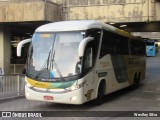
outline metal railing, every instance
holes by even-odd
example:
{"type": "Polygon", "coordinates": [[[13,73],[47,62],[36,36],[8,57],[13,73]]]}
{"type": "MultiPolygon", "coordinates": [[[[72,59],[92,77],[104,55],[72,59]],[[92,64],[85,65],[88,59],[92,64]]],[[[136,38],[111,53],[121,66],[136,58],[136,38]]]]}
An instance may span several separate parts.
{"type": "Polygon", "coordinates": [[[17,74],[12,74],[8,75],[0,75],[0,100],[6,99],[7,98],[11,98],[20,96],[24,96],[24,92],[25,80],[25,75],[17,74]]]}

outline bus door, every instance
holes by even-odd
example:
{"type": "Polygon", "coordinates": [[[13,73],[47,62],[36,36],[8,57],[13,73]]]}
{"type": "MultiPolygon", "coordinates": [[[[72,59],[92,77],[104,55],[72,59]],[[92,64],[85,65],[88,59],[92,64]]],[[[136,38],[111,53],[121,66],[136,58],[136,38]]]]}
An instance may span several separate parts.
{"type": "Polygon", "coordinates": [[[85,52],[83,60],[83,69],[82,67],[83,71],[84,79],[85,83],[84,90],[84,95],[87,100],[87,101],[91,99],[93,97],[93,93],[94,89],[93,87],[95,82],[94,81],[94,74],[92,68],[93,70],[93,48],[91,44],[92,43],[88,44],[85,50],[85,52]]]}
{"type": "Polygon", "coordinates": [[[95,68],[96,61],[98,50],[99,45],[99,41],[101,34],[101,30],[99,29],[90,29],[92,30],[88,30],[86,36],[89,36],[94,38],[94,40],[93,40],[88,43],[87,44],[85,50],[83,61],[83,72],[84,78],[86,82],[86,86],[84,86],[84,92],[85,96],[87,99],[88,100],[92,99],[94,97],[95,89],[97,75],[94,70],[95,68]]]}

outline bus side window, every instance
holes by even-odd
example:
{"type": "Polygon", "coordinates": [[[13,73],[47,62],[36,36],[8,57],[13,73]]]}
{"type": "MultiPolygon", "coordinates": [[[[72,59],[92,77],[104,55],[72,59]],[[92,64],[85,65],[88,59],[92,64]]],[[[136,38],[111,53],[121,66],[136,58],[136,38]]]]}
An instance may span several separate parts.
{"type": "Polygon", "coordinates": [[[134,55],[145,55],[146,51],[145,53],[145,43],[141,41],[137,40],[133,40],[130,42],[131,48],[131,54],[134,55]]]}
{"type": "Polygon", "coordinates": [[[89,72],[92,68],[94,64],[95,59],[94,54],[94,46],[93,48],[94,41],[90,41],[87,45],[85,51],[83,59],[83,69],[82,67],[83,71],[83,74],[85,74],[89,72]]]}
{"type": "Polygon", "coordinates": [[[110,49],[108,46],[110,44],[106,41],[108,40],[108,36],[107,32],[103,31],[102,44],[101,42],[100,54],[99,58],[101,58],[107,54],[109,53],[110,49]],[[108,45],[107,46],[107,44],[108,44],[108,45]]]}
{"type": "Polygon", "coordinates": [[[87,69],[91,68],[92,66],[92,55],[93,57],[92,52],[92,48],[88,48],[87,47],[86,52],[84,59],[84,68],[87,69]]]}
{"type": "Polygon", "coordinates": [[[109,54],[113,54],[128,55],[129,53],[129,42],[128,38],[114,33],[110,32],[104,30],[103,32],[103,36],[101,45],[100,54],[99,58],[101,58],[106,55],[109,54]]]}
{"type": "MultiPolygon", "coordinates": [[[[94,59],[93,57],[94,60],[96,59],[99,46],[99,43],[101,35],[101,30],[99,29],[89,29],[87,32],[87,36],[94,37],[94,41],[93,46],[94,49],[93,50],[94,56],[93,54],[94,59]]],[[[93,65],[94,63],[95,61],[93,61],[93,65]]]]}

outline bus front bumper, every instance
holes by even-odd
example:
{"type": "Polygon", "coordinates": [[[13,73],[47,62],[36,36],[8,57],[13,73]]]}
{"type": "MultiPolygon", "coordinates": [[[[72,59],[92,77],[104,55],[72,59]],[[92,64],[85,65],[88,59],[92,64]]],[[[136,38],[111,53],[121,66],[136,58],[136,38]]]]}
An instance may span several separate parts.
{"type": "Polygon", "coordinates": [[[48,102],[58,103],[69,104],[82,104],[84,103],[83,98],[83,87],[79,89],[73,91],[62,93],[58,93],[57,95],[57,93],[41,92],[36,91],[26,86],[25,87],[25,93],[26,99],[31,100],[43,101],[48,102]]]}

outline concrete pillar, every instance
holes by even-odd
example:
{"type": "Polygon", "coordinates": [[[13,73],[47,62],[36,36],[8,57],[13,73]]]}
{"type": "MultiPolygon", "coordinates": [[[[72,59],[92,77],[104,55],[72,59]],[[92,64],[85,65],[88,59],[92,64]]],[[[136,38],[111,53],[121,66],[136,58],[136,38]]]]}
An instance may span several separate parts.
{"type": "Polygon", "coordinates": [[[5,74],[9,74],[10,70],[10,57],[11,55],[10,56],[11,52],[11,45],[9,33],[10,33],[9,30],[10,29],[4,26],[0,26],[0,67],[3,68],[5,74]]]}

